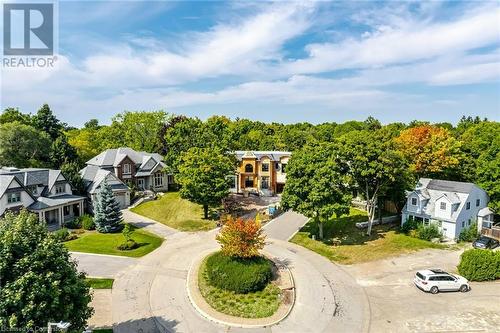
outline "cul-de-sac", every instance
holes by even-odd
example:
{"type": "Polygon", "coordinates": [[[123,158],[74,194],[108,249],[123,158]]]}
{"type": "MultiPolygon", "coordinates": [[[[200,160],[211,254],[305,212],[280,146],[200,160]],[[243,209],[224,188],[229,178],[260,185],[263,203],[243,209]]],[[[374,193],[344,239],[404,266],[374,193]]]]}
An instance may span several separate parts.
{"type": "Polygon", "coordinates": [[[44,1],[2,2],[3,45],[0,96],[0,332],[141,333],[257,333],[500,332],[500,316],[500,7],[498,2],[432,1],[371,2],[323,1],[44,1]],[[12,66],[33,58],[33,66],[12,66]]]}

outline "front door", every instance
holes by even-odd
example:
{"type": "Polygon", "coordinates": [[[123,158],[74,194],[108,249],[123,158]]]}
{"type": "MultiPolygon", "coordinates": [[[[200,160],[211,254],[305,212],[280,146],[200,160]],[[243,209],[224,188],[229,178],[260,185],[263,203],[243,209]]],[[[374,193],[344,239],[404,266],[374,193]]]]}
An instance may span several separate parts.
{"type": "Polygon", "coordinates": [[[138,189],[143,190],[144,190],[144,179],[140,178],[138,180],[137,178],[137,183],[138,189]]]}

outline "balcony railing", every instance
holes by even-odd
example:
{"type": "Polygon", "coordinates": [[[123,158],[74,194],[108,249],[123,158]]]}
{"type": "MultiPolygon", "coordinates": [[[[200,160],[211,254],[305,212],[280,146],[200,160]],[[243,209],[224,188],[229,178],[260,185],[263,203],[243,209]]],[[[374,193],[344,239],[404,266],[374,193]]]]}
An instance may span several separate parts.
{"type": "Polygon", "coordinates": [[[500,241],[500,226],[493,226],[490,228],[482,228],[481,230],[481,234],[490,238],[492,238],[500,241]]]}

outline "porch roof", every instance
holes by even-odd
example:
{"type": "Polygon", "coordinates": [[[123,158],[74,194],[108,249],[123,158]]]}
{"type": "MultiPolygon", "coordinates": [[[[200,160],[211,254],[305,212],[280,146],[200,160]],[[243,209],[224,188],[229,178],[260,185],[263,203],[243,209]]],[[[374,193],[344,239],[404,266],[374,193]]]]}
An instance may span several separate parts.
{"type": "Polygon", "coordinates": [[[35,211],[58,207],[63,205],[72,203],[76,203],[85,199],[85,197],[74,195],[66,194],[61,196],[51,197],[38,197],[36,202],[35,202],[28,207],[29,210],[33,210],[35,211]]]}

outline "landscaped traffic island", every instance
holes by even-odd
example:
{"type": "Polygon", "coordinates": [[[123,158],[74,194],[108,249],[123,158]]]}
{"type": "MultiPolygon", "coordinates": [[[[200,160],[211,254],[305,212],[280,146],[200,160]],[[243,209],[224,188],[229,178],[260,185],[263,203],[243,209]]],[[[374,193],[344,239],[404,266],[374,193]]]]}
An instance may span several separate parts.
{"type": "Polygon", "coordinates": [[[267,326],[277,323],[286,317],[293,306],[295,295],[293,279],[287,267],[267,256],[261,255],[258,251],[264,247],[264,237],[261,232],[260,225],[257,221],[248,221],[229,219],[216,239],[221,243],[221,251],[213,252],[200,257],[190,270],[188,278],[188,292],[192,303],[201,314],[210,319],[227,325],[245,327],[267,326]]]}
{"type": "Polygon", "coordinates": [[[198,286],[202,295],[211,307],[222,313],[234,316],[248,318],[259,318],[268,317],[274,314],[280,305],[282,294],[273,277],[273,273],[276,269],[271,261],[265,257],[241,258],[235,258],[224,256],[221,252],[217,252],[204,259],[198,272],[198,286]]]}

